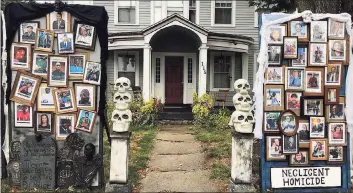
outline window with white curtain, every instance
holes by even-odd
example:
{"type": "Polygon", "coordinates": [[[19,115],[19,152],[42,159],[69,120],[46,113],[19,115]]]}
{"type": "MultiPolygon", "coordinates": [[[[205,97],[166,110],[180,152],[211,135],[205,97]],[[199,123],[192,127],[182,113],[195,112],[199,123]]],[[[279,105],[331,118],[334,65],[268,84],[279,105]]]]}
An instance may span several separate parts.
{"type": "Polygon", "coordinates": [[[121,0],[117,1],[114,1],[115,9],[115,13],[114,11],[115,17],[115,24],[129,25],[133,25],[138,24],[139,9],[138,5],[138,1],[132,0],[121,0]]]}
{"type": "Polygon", "coordinates": [[[134,51],[129,52],[117,51],[115,55],[115,63],[114,61],[115,67],[115,71],[117,72],[117,76],[116,78],[122,77],[126,77],[127,78],[131,81],[131,85],[136,86],[138,86],[139,62],[139,56],[138,52],[134,51]]]}

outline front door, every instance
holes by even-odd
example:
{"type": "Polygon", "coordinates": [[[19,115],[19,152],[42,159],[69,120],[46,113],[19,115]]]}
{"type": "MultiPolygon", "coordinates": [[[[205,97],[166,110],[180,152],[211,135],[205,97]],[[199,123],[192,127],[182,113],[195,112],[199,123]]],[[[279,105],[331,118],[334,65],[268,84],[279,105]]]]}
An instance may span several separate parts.
{"type": "Polygon", "coordinates": [[[165,92],[166,104],[182,104],[183,102],[183,56],[165,56],[165,92]]]}

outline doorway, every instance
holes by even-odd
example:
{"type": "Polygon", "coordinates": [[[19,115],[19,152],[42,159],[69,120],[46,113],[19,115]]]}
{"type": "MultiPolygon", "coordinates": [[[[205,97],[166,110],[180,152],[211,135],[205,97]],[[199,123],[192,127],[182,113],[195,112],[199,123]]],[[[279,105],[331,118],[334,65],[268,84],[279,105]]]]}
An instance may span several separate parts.
{"type": "Polygon", "coordinates": [[[184,57],[182,56],[165,56],[165,103],[168,104],[183,104],[183,73],[184,57]]]}

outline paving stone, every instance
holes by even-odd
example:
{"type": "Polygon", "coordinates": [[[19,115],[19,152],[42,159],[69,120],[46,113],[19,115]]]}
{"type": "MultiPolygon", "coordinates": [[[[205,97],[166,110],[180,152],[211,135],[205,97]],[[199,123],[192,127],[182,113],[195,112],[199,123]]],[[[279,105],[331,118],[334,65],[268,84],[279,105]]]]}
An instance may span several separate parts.
{"type": "Polygon", "coordinates": [[[155,144],[154,149],[152,154],[163,155],[179,155],[184,154],[201,153],[202,151],[201,145],[199,143],[195,142],[173,142],[161,141],[157,141],[155,144]]]}
{"type": "Polygon", "coordinates": [[[194,171],[203,169],[204,163],[204,155],[201,153],[195,153],[197,154],[177,155],[156,155],[152,157],[149,164],[149,168],[154,171],[156,170],[161,171],[194,171]]]}
{"type": "Polygon", "coordinates": [[[161,131],[157,134],[156,138],[157,140],[168,141],[186,142],[195,141],[194,136],[190,134],[170,133],[172,132],[165,131],[161,131]]]}

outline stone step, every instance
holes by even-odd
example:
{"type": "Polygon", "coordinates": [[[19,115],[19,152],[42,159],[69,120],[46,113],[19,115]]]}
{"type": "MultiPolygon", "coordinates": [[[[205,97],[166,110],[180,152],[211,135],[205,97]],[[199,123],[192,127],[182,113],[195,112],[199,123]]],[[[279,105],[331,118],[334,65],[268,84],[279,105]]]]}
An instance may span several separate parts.
{"type": "Polygon", "coordinates": [[[172,171],[195,171],[203,169],[204,163],[204,155],[201,153],[195,153],[197,154],[177,155],[156,155],[150,160],[149,165],[150,170],[153,171],[169,172],[172,171]]]}
{"type": "Polygon", "coordinates": [[[193,116],[192,112],[161,112],[159,115],[158,119],[161,120],[193,120],[193,116]]]}
{"type": "Polygon", "coordinates": [[[158,141],[156,141],[154,148],[153,152],[152,150],[152,155],[180,155],[185,154],[200,153],[202,152],[202,148],[200,144],[196,142],[181,142],[183,143],[178,142],[158,141]]]}
{"type": "Polygon", "coordinates": [[[170,133],[172,132],[166,131],[161,131],[157,133],[156,140],[162,141],[177,142],[190,142],[195,141],[194,136],[190,134],[170,133]]]}

